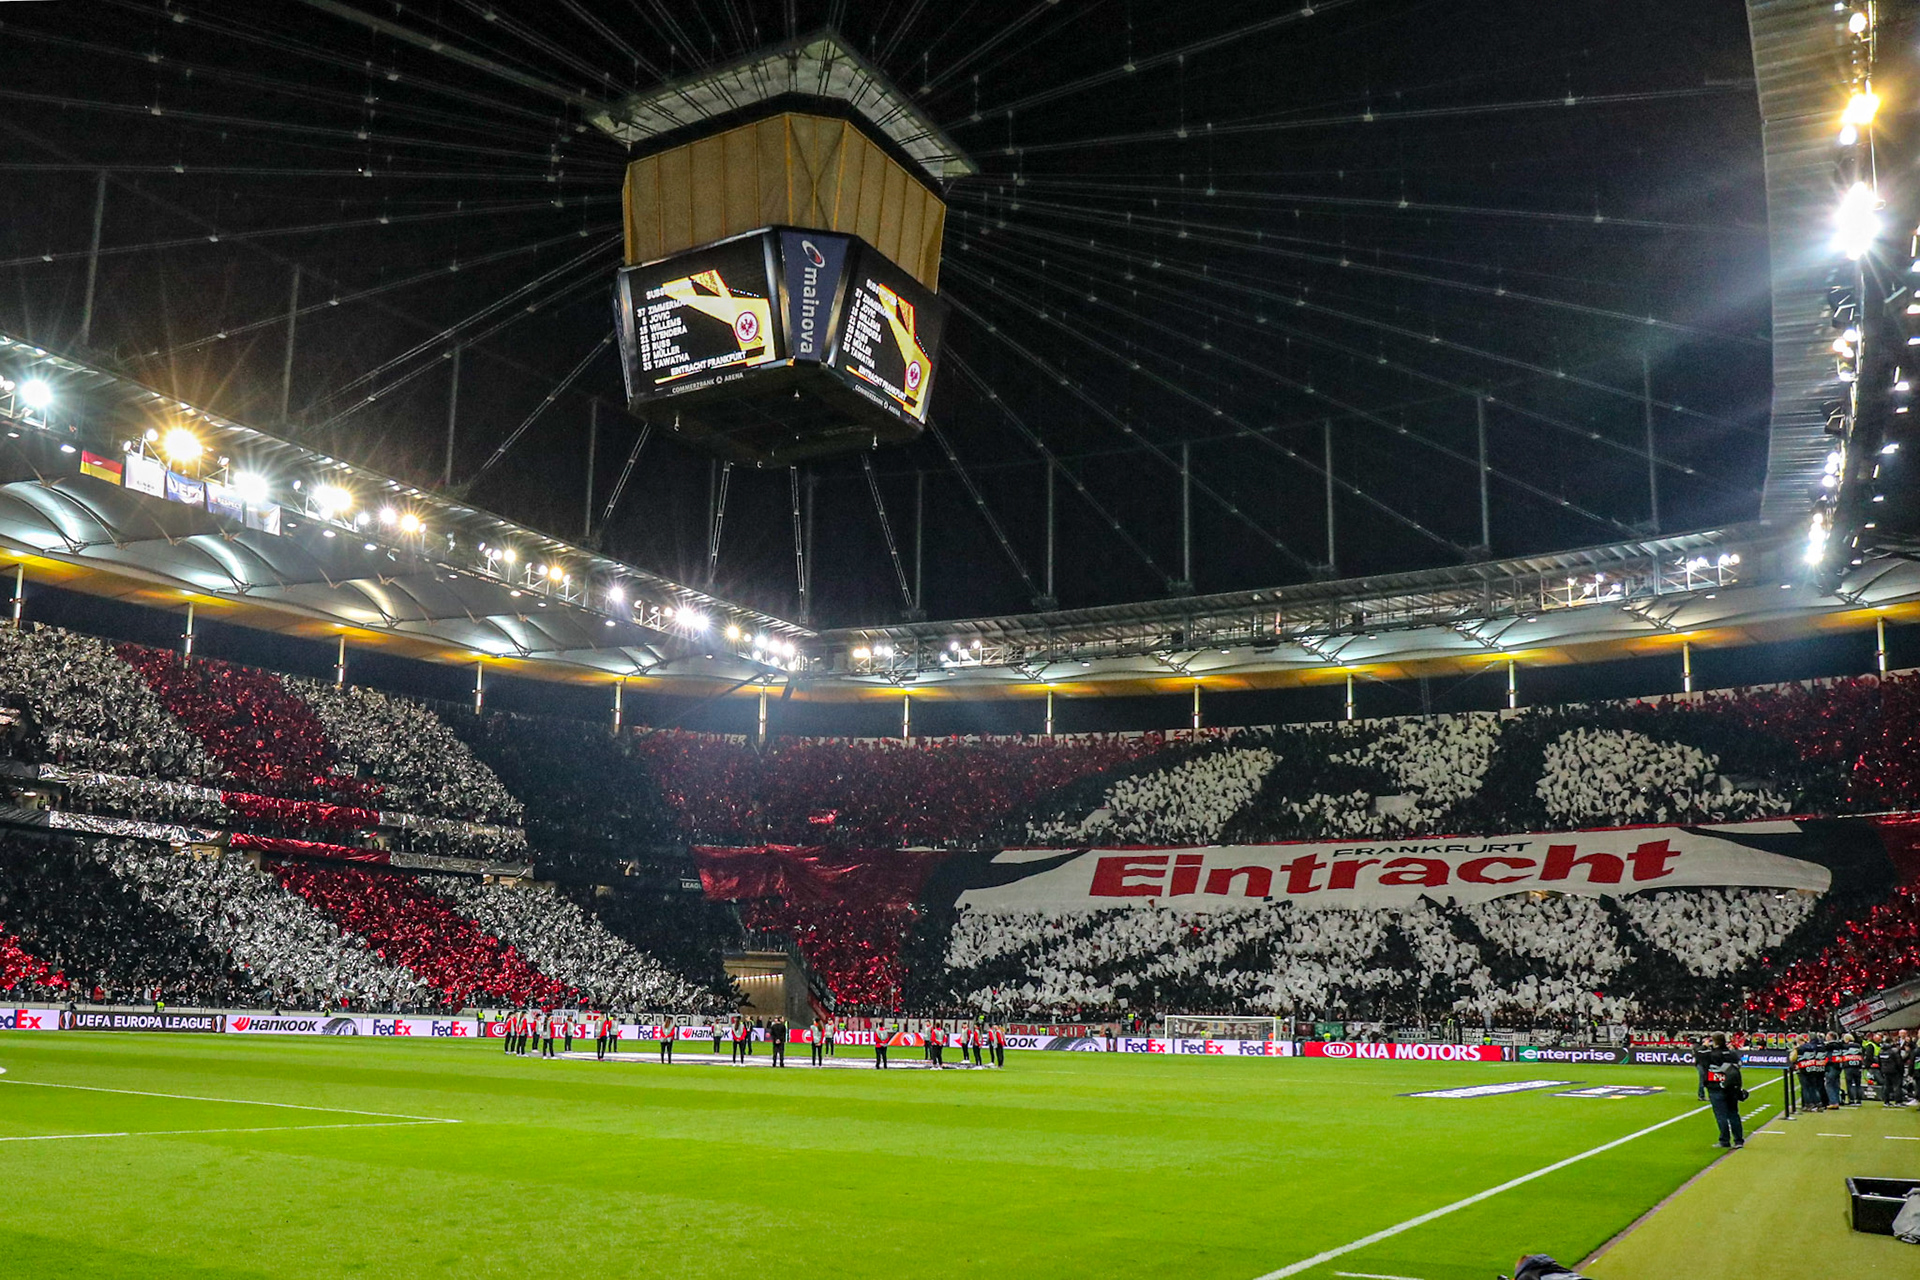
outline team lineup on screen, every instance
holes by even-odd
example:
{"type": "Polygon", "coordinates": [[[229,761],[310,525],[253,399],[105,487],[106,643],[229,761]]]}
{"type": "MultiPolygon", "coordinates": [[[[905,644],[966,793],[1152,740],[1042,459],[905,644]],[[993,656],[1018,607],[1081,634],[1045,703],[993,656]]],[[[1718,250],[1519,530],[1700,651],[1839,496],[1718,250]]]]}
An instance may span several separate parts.
{"type": "Polygon", "coordinates": [[[837,374],[895,416],[925,424],[945,316],[944,304],[881,254],[852,237],[767,229],[657,263],[623,270],[619,286],[620,321],[631,397],[636,403],[702,391],[741,379],[758,367],[785,363],[814,363],[837,374]]]}

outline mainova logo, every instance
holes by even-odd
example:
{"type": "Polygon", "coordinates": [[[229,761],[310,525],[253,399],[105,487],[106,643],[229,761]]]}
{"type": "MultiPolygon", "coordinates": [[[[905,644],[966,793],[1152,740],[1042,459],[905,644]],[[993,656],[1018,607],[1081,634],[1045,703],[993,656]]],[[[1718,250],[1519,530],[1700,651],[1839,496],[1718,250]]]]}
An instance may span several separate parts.
{"type": "Polygon", "coordinates": [[[823,254],[811,240],[802,240],[802,247],[809,259],[816,268],[823,268],[826,264],[826,260],[823,254]]]}

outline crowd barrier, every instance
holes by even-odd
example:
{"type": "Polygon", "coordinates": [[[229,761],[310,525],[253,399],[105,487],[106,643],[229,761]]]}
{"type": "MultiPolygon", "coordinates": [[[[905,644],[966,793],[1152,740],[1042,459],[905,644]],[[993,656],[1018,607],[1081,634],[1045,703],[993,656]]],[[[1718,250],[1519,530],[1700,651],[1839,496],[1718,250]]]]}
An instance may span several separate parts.
{"type": "MultiPolygon", "coordinates": [[[[1302,1057],[1336,1061],[1519,1063],[1565,1066],[1608,1065],[1693,1067],[1694,1051],[1682,1046],[1568,1046],[1173,1038],[1095,1033],[1091,1034],[1007,1034],[1006,1047],[1013,1050],[1238,1057],[1302,1057]]],[[[504,1021],[468,1017],[307,1013],[185,1012],[0,1008],[0,1031],[131,1031],[242,1035],[357,1036],[427,1039],[500,1039],[506,1034],[504,1021]]],[[[1740,1050],[1743,1065],[1778,1069],[1787,1066],[1788,1052],[1785,1048],[1752,1048],[1740,1050]]],[[[621,1023],[620,1038],[628,1043],[658,1041],[667,1033],[663,1024],[621,1023]]],[[[673,1036],[679,1042],[712,1041],[716,1035],[712,1023],[688,1023],[675,1026],[673,1036]]],[[[592,1043],[598,1024],[582,1020],[558,1025],[556,1036],[592,1043]]],[[[870,1029],[836,1032],[835,1043],[851,1048],[872,1048],[877,1034],[870,1029]]],[[[887,1032],[888,1047],[917,1048],[927,1044],[923,1032],[896,1030],[887,1032]]],[[[806,1045],[813,1039],[810,1027],[790,1030],[789,1042],[806,1045]]],[[[756,1044],[768,1039],[764,1029],[751,1033],[756,1044]]],[[[721,1039],[731,1034],[723,1025],[721,1039]]]]}

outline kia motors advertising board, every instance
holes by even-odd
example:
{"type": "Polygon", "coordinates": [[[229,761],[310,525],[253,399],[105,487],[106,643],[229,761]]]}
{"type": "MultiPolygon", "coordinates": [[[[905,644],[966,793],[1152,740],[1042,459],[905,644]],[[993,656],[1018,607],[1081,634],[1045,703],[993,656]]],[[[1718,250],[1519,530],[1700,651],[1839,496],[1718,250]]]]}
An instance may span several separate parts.
{"type": "Polygon", "coordinates": [[[1503,1060],[1503,1049],[1495,1045],[1371,1043],[1306,1041],[1301,1047],[1302,1056],[1348,1060],[1497,1063],[1503,1060]]]}

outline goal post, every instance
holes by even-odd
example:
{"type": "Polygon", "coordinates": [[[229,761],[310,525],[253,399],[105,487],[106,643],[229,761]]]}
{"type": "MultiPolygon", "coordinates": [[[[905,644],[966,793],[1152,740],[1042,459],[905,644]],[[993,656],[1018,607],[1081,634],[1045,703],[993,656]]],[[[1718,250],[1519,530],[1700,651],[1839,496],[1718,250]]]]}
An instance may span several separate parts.
{"type": "Polygon", "coordinates": [[[1167,1015],[1163,1023],[1163,1037],[1168,1040],[1230,1040],[1272,1042],[1284,1039],[1284,1020],[1279,1017],[1167,1015]]]}

